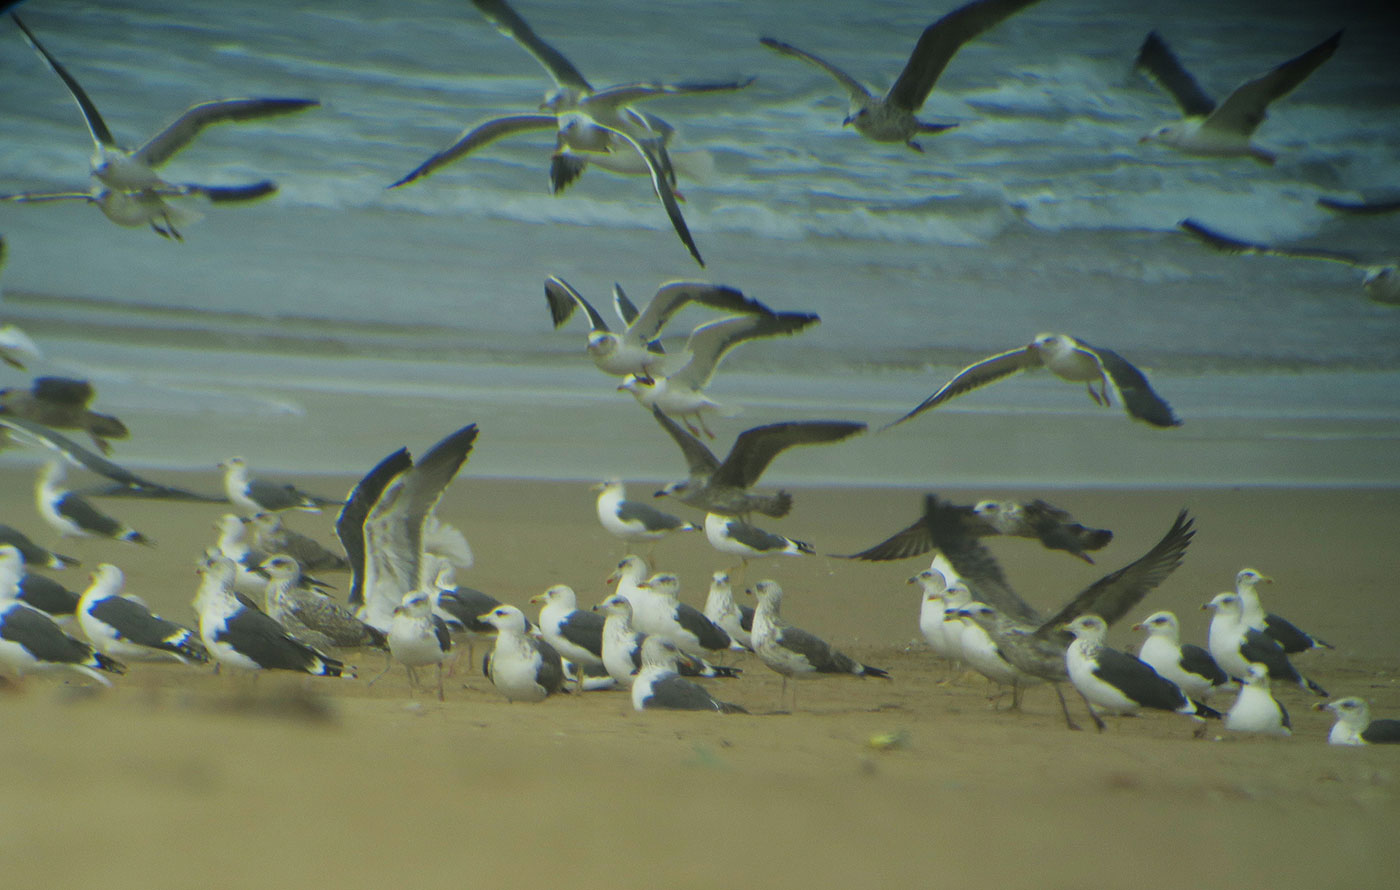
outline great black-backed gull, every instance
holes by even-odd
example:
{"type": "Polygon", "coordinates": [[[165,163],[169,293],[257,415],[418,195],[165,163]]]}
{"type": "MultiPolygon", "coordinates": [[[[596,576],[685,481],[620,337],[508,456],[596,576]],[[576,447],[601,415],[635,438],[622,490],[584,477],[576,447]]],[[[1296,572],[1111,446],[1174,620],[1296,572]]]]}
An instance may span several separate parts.
{"type": "Polygon", "coordinates": [[[202,561],[198,569],[201,579],[193,602],[199,617],[200,637],[209,653],[222,665],[239,671],[284,670],[322,676],[355,678],[354,671],[338,660],[307,646],[285,632],[275,619],[238,601],[233,590],[234,566],[232,560],[212,553],[202,561]]]}
{"type": "MultiPolygon", "coordinates": [[[[645,308],[628,321],[622,334],[613,332],[599,312],[575,289],[561,278],[553,276],[546,280],[545,292],[554,325],[557,329],[569,321],[577,307],[583,310],[591,326],[585,347],[594,364],[604,373],[621,377],[632,375],[646,377],[679,369],[688,358],[685,354],[669,355],[661,351],[658,339],[662,329],[673,316],[693,303],[731,313],[773,315],[769,308],[732,287],[692,281],[673,281],[662,285],[645,308]]],[[[629,304],[620,288],[615,293],[621,307],[629,304]]]]}
{"type": "Polygon", "coordinates": [[[575,591],[566,585],[555,585],[530,599],[531,604],[540,604],[538,624],[545,640],[563,657],[573,662],[581,669],[604,664],[602,653],[604,617],[594,612],[579,610],[575,591]]]}
{"type": "Polygon", "coordinates": [[[1156,427],[1175,427],[1181,423],[1170,407],[1151,387],[1143,373],[1116,352],[1089,344],[1070,335],[1041,332],[1027,346],[990,356],[964,368],[942,387],[902,417],[887,426],[892,427],[962,394],[998,381],[1012,374],[1044,366],[1059,378],[1072,383],[1084,383],[1091,400],[1102,406],[1112,405],[1114,393],[1130,417],[1156,427]]]}
{"type": "Polygon", "coordinates": [[[315,539],[287,527],[278,513],[261,512],[245,520],[249,534],[251,549],[267,554],[284,554],[294,559],[304,571],[311,572],[351,571],[349,561],[343,554],[331,550],[315,539]]]}
{"type": "Polygon", "coordinates": [[[95,679],[106,687],[112,684],[102,673],[125,674],[125,665],[93,649],[89,644],[70,637],[45,613],[17,600],[0,597],[0,676],[16,680],[30,673],[60,670],[72,670],[95,679]]]}
{"type": "Polygon", "coordinates": [[[1290,655],[1318,648],[1334,649],[1331,644],[1302,630],[1279,615],[1265,612],[1257,591],[1258,583],[1272,583],[1273,579],[1252,568],[1246,568],[1237,573],[1235,591],[1241,602],[1243,621],[1252,628],[1260,630],[1280,644],[1285,653],[1290,655]]]}
{"type": "Polygon", "coordinates": [[[1247,675],[1250,664],[1259,663],[1267,667],[1270,678],[1297,684],[1301,688],[1324,697],[1328,694],[1323,688],[1297,671],[1278,642],[1262,631],[1251,627],[1244,621],[1242,602],[1237,593],[1220,593],[1202,607],[1214,611],[1208,633],[1208,648],[1216,661],[1230,676],[1242,681],[1247,675]]]}
{"type": "Polygon", "coordinates": [[[546,642],[527,633],[525,614],[514,606],[502,605],[479,617],[481,621],[496,627],[497,635],[493,649],[484,659],[483,672],[501,694],[511,701],[539,702],[549,695],[562,691],[565,678],[561,655],[546,642]]]}
{"type": "Polygon", "coordinates": [[[293,636],[314,648],[385,648],[387,644],[386,634],[358,619],[353,611],[325,595],[303,586],[301,567],[295,559],[284,554],[275,554],[262,562],[261,567],[268,577],[263,598],[264,609],[293,636]]]}
{"type": "Polygon", "coordinates": [[[105,455],[110,453],[109,439],[127,439],[130,431],[118,418],[91,410],[90,406],[97,393],[89,381],[65,377],[43,376],[34,378],[28,388],[0,388],[0,409],[9,415],[22,417],[51,428],[80,430],[86,432],[100,452],[105,455]]]}
{"type": "Polygon", "coordinates": [[[1400,744],[1400,720],[1390,719],[1371,720],[1369,706],[1364,699],[1357,697],[1349,697],[1314,705],[1314,709],[1331,711],[1336,719],[1328,734],[1328,743],[1336,745],[1400,744]]]}
{"type": "Polygon", "coordinates": [[[731,415],[735,412],[712,400],[705,392],[723,358],[735,347],[750,340],[798,333],[821,320],[816,314],[793,312],[735,316],[706,323],[694,329],[683,349],[684,364],[664,374],[628,375],[618,388],[632,394],[641,405],[682,421],[692,434],[714,437],[703,418],[707,414],[731,415]]]}
{"type": "Polygon", "coordinates": [[[36,489],[36,503],[40,516],[60,535],[66,537],[103,537],[136,544],[152,546],[154,542],[130,526],[100,511],[79,495],[65,488],[66,472],[61,462],[50,459],[40,472],[36,489]]]}
{"type": "MultiPolygon", "coordinates": [[[[593,607],[593,611],[604,614],[603,639],[603,663],[610,676],[621,686],[629,686],[641,665],[641,646],[648,636],[634,629],[632,625],[633,606],[627,598],[614,594],[593,607]]],[[[740,669],[713,665],[703,659],[678,650],[677,671],[685,676],[733,678],[743,673],[740,669]]]]}
{"type": "Polygon", "coordinates": [[[676,666],[680,651],[672,642],[653,636],[646,638],[641,647],[642,666],[632,684],[632,702],[635,710],[639,711],[656,709],[712,711],[722,713],[749,713],[743,707],[714,699],[702,686],[680,676],[676,666]]]}
{"type": "Polygon", "coordinates": [[[621,480],[611,479],[596,486],[599,492],[596,501],[596,511],[600,522],[606,531],[630,544],[645,542],[651,547],[658,541],[676,532],[697,531],[698,527],[691,523],[657,509],[644,502],[627,499],[625,487],[621,480]]]}
{"type": "Polygon", "coordinates": [[[1214,692],[1232,685],[1230,678],[1205,648],[1192,644],[1182,644],[1180,640],[1180,626],[1176,615],[1169,611],[1157,611],[1132,628],[1136,631],[1145,631],[1148,635],[1138,653],[1138,657],[1164,677],[1177,685],[1187,696],[1206,703],[1214,692]]]}
{"type": "Polygon", "coordinates": [[[26,565],[51,569],[63,569],[69,566],[77,565],[81,562],[76,558],[52,551],[36,543],[20,530],[8,525],[0,524],[0,545],[10,545],[15,547],[22,557],[26,565]]]}
{"type": "Polygon", "coordinates": [[[240,457],[231,457],[217,465],[223,470],[223,488],[230,502],[242,512],[244,517],[250,517],[258,513],[291,510],[319,512],[322,506],[340,504],[341,502],[318,497],[300,490],[290,483],[278,483],[251,477],[246,459],[240,457]]]}
{"type": "Polygon", "coordinates": [[[877,142],[901,142],[918,151],[924,150],[915,139],[920,133],[935,133],[958,126],[954,124],[930,124],[917,119],[916,114],[924,104],[943,70],[961,46],[1037,0],[977,0],[954,9],[925,28],[900,75],[884,97],[877,97],[853,77],[821,58],[770,37],[761,38],[759,43],[781,54],[797,58],[823,71],[835,79],[849,94],[850,110],[843,124],[853,126],[862,136],[877,142]]]}
{"type": "Polygon", "coordinates": [[[814,556],[816,552],[811,544],[767,531],[736,517],[726,516],[711,512],[706,515],[704,526],[707,538],[712,547],[721,553],[740,556],[741,562],[740,572],[745,570],[749,560],[785,555],[796,556],[814,556]]]}
{"type": "Polygon", "coordinates": [[[1260,664],[1251,664],[1236,699],[1226,714],[1224,722],[1225,728],[1232,731],[1282,736],[1291,736],[1291,722],[1286,709],[1272,697],[1267,667],[1260,664]]]}
{"type": "Polygon", "coordinates": [[[445,701],[443,677],[443,663],[452,649],[452,640],[446,621],[433,613],[433,601],[429,594],[419,591],[406,594],[399,607],[394,610],[387,634],[387,643],[392,660],[404,665],[408,674],[411,691],[419,687],[417,668],[434,665],[437,672],[437,691],[439,701],[445,701]]]}
{"type": "Polygon", "coordinates": [[[1219,712],[1189,698],[1176,684],[1160,675],[1147,664],[1133,656],[1107,646],[1104,642],[1108,625],[1100,616],[1084,613],[1065,626],[1075,638],[1064,653],[1069,680],[1094,710],[1111,714],[1133,714],[1143,708],[1170,711],[1198,718],[1221,718],[1219,712]]]}
{"type": "Polygon", "coordinates": [[[687,462],[689,474],[688,480],[669,484],[657,492],[656,496],[671,496],[690,506],[712,513],[741,516],[757,512],[774,518],[786,515],[791,509],[792,496],[787,492],[763,493],[749,491],[773,460],[790,447],[837,442],[864,431],[867,424],[847,421],[790,421],[751,428],[739,434],[723,462],[719,461],[706,445],[655,408],[652,414],[680,448],[687,462]]]}
{"type": "MultiPolygon", "coordinates": [[[[889,679],[887,670],[866,665],[852,658],[811,633],[787,623],[780,614],[783,591],[775,581],[759,581],[753,589],[758,601],[753,627],[752,639],[754,651],[765,664],[781,676],[780,708],[785,700],[788,677],[795,679],[814,673],[871,676],[889,679]]],[[[791,709],[796,710],[797,686],[795,682],[791,709]]]]}
{"type": "Polygon", "coordinates": [[[679,600],[680,580],[674,573],[662,572],[651,575],[646,581],[636,585],[627,597],[634,607],[633,623],[641,632],[671,640],[684,652],[700,656],[707,652],[719,652],[731,648],[742,649],[740,645],[732,641],[726,632],[705,616],[703,612],[679,600]]]}
{"type": "Polygon", "coordinates": [[[89,586],[82,594],[77,611],[77,621],[84,634],[100,652],[113,658],[145,661],[174,660],[184,664],[209,662],[209,654],[195,631],[156,615],[139,599],[123,594],[124,574],[116,565],[103,563],[94,570],[89,586]]]}
{"type": "Polygon", "coordinates": [[[1188,72],[1156,31],[1151,31],[1141,46],[1135,64],[1170,94],[1182,111],[1183,120],[1164,125],[1144,136],[1139,142],[1158,142],[1188,154],[1221,157],[1249,157],[1266,164],[1274,164],[1277,156],[1252,144],[1249,139],[1266,117],[1267,106],[1295,89],[1337,50],[1342,32],[1337,32],[1310,50],[1239,86],[1218,106],[1188,72]]]}
{"type": "Polygon", "coordinates": [[[727,571],[720,570],[713,573],[711,584],[703,610],[704,615],[729,635],[732,642],[752,651],[751,637],[754,608],[737,603],[734,598],[730,575],[727,571]]]}

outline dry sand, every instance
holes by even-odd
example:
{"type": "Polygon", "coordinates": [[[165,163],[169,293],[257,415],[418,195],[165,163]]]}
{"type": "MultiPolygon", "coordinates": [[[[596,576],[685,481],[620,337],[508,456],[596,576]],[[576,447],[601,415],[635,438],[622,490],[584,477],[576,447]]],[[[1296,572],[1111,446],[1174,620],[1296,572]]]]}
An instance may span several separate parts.
{"type": "MultiPolygon", "coordinates": [[[[953,678],[917,641],[917,593],[904,580],[927,563],[859,564],[825,556],[754,564],[749,581],[771,576],[784,584],[786,617],[893,674],[892,682],[831,677],[802,683],[796,714],[774,714],[779,679],[751,658],[741,679],[713,684],[717,696],[746,705],[755,715],[635,714],[623,692],[560,696],[538,705],[508,705],[466,664],[449,684],[447,703],[411,693],[399,668],[377,684],[264,675],[255,684],[190,668],[136,664],[110,691],[90,695],[80,682],[37,676],[0,697],[0,872],[6,887],[246,886],[455,887],[481,883],[580,887],[847,886],[1148,887],[1388,887],[1395,874],[1400,748],[1343,749],[1324,744],[1329,722],[1298,689],[1276,690],[1294,716],[1295,738],[1192,741],[1190,721],[1172,714],[1110,720],[1107,733],[1067,732],[1049,690],[1030,689],[1022,713],[995,710],[980,677],[953,678]],[[904,743],[886,751],[870,747],[872,737],[894,732],[904,743]]],[[[1297,662],[1335,695],[1366,695],[1379,715],[1400,716],[1398,493],[1392,490],[944,491],[953,499],[1041,494],[1118,535],[1093,567],[1018,539],[992,542],[1013,584],[1037,606],[1049,608],[1148,549],[1186,506],[1199,528],[1184,565],[1130,617],[1169,607],[1182,616],[1187,637],[1202,642],[1207,621],[1198,608],[1247,564],[1275,576],[1265,604],[1339,647],[1297,662]]],[[[520,605],[552,583],[571,583],[587,603],[606,593],[601,581],[623,550],[595,521],[585,485],[472,479],[469,465],[440,508],[472,541],[479,565],[460,580],[520,605]]],[[[56,575],[78,589],[92,563],[114,561],[127,572],[128,586],[170,617],[189,621],[195,556],[210,543],[217,505],[101,501],[158,542],[151,550],[88,540],[61,544],[86,565],[56,575]]],[[[912,521],[920,512],[921,490],[798,489],[794,514],[770,526],[836,554],[863,549],[912,521]]],[[[699,536],[660,544],[658,562],[682,574],[685,599],[699,605],[718,559],[699,536]]],[[[32,513],[29,472],[0,471],[3,519],[57,546],[32,513]]],[[[295,516],[294,527],[331,541],[329,517],[295,516]]],[[[156,478],[214,490],[215,477],[152,473],[156,478]]],[[[354,480],[321,478],[307,484],[330,495],[354,480]]],[[[1109,641],[1136,647],[1125,621],[1109,641]]],[[[361,655],[362,674],[378,672],[380,657],[361,655]]]]}

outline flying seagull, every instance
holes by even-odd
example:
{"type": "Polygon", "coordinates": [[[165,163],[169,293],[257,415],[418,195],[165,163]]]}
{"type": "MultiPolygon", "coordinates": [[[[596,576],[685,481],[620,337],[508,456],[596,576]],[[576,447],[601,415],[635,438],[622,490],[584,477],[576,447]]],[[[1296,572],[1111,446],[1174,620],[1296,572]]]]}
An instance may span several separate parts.
{"type": "Polygon", "coordinates": [[[656,496],[671,496],[690,506],[712,513],[741,516],[756,512],[775,518],[786,515],[791,509],[792,495],[786,492],[760,493],[749,491],[775,457],[790,447],[837,442],[864,431],[865,423],[840,421],[790,421],[751,428],[741,432],[722,463],[698,438],[683,429],[658,409],[653,409],[653,416],[681,448],[689,467],[688,480],[671,483],[657,492],[656,496]]]}
{"type": "Polygon", "coordinates": [[[117,417],[92,411],[89,407],[96,395],[95,387],[87,380],[51,376],[35,377],[29,388],[0,388],[0,410],[9,415],[22,417],[50,428],[82,430],[86,432],[103,455],[111,453],[107,439],[127,439],[130,432],[117,417]]]}
{"type": "MultiPolygon", "coordinates": [[[[1066,511],[1039,499],[1026,502],[983,500],[972,506],[945,505],[962,515],[964,532],[977,536],[1005,535],[1035,539],[1048,549],[1063,550],[1091,564],[1093,560],[1086,551],[1101,549],[1112,540],[1111,530],[1086,527],[1077,521],[1066,511]]],[[[914,523],[871,548],[842,558],[876,561],[888,561],[921,555],[935,548],[923,516],[914,523]]]]}
{"type": "Polygon", "coordinates": [[[135,191],[115,190],[96,185],[89,191],[27,192],[0,195],[0,201],[37,204],[70,201],[80,201],[93,205],[112,222],[120,226],[136,228],[149,226],[159,235],[175,241],[184,241],[180,228],[198,220],[201,215],[187,206],[188,200],[179,205],[171,203],[170,199],[203,199],[211,204],[240,203],[259,199],[277,192],[277,186],[269,180],[248,185],[238,186],[167,185],[135,191]]]}
{"type": "Polygon", "coordinates": [[[916,114],[923,105],[945,67],[963,45],[1022,9],[1033,4],[1037,0],[975,0],[946,14],[924,30],[898,79],[883,98],[876,96],[857,80],[825,60],[793,46],[769,37],[760,38],[761,44],[781,54],[797,58],[825,72],[836,80],[850,95],[850,111],[842,125],[851,125],[863,136],[877,142],[901,142],[918,151],[924,150],[914,138],[921,133],[935,133],[952,128],[957,124],[928,124],[917,119],[916,114]]]}
{"type": "Polygon", "coordinates": [[[1400,305],[1400,267],[1395,262],[1375,263],[1357,254],[1324,248],[1276,246],[1237,239],[1210,228],[1188,217],[1180,221],[1178,227],[1211,248],[1227,254],[1273,256],[1333,262],[1359,269],[1363,275],[1362,287],[1372,301],[1385,305],[1400,305]]]}
{"type": "Polygon", "coordinates": [[[1274,154],[1251,144],[1250,137],[1265,119],[1267,106],[1295,89],[1336,51],[1343,32],[1337,32],[1310,50],[1239,86],[1218,106],[1182,65],[1158,33],[1152,30],[1147,36],[1134,63],[1171,95],[1183,113],[1183,120],[1164,125],[1144,136],[1139,142],[1156,141],[1189,154],[1208,156],[1246,156],[1271,166],[1277,160],[1274,154]]]}
{"type": "MultiPolygon", "coordinates": [[[[202,192],[214,200],[244,200],[266,194],[269,183],[264,182],[230,189],[167,183],[155,171],[195,139],[205,127],[220,123],[248,121],[293,113],[320,105],[316,100],[277,98],[242,98],[198,103],[137,149],[126,149],[118,143],[94,104],[76,80],[44,47],[18,17],[12,14],[12,18],[30,44],[64,83],[83,115],[95,145],[91,168],[92,176],[101,184],[92,194],[93,199],[105,192],[116,196],[135,195],[141,200],[153,199],[159,204],[162,198],[202,192]]],[[[167,237],[180,237],[166,217],[164,223],[151,219],[150,224],[157,233],[167,237]]]]}
{"type": "Polygon", "coordinates": [[[631,306],[624,332],[614,333],[601,315],[576,289],[557,276],[551,276],[545,282],[545,294],[555,328],[568,322],[576,309],[582,309],[591,325],[585,348],[596,366],[605,373],[616,376],[636,375],[650,378],[654,368],[661,372],[677,361],[661,351],[656,339],[667,322],[676,314],[692,303],[727,312],[772,316],[772,310],[734,288],[701,282],[675,281],[663,284],[643,310],[637,311],[619,288],[614,291],[619,306],[631,306]]]}
{"type": "Polygon", "coordinates": [[[888,425],[887,429],[946,402],[959,395],[995,382],[1014,373],[1044,366],[1061,379],[1074,383],[1084,383],[1091,398],[1097,405],[1110,406],[1114,392],[1130,417],[1160,428],[1177,426],[1181,423],[1167,403],[1154,391],[1141,371],[1111,349],[1095,347],[1070,335],[1040,333],[1027,346],[988,357],[965,368],[946,384],[901,418],[888,425]]]}

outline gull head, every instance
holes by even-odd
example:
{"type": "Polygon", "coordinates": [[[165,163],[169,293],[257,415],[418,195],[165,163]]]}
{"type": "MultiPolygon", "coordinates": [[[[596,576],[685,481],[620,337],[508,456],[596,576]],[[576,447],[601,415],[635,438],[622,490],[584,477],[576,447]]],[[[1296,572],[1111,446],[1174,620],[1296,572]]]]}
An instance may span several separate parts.
{"type": "Polygon", "coordinates": [[[1134,625],[1132,629],[1136,631],[1145,631],[1151,636],[1163,636],[1175,641],[1179,639],[1179,623],[1175,615],[1168,611],[1159,611],[1149,616],[1141,622],[1134,625]]]}
{"type": "Polygon", "coordinates": [[[679,481],[668,484],[654,493],[654,497],[676,496],[680,496],[686,493],[689,489],[689,481],[679,481]]]}
{"type": "Polygon", "coordinates": [[[1218,614],[1233,616],[1238,616],[1242,614],[1242,602],[1237,594],[1229,592],[1218,593],[1211,601],[1202,606],[1202,610],[1213,610],[1218,614]]]}
{"type": "Polygon", "coordinates": [[[1078,639],[1096,643],[1102,642],[1107,632],[1107,624],[1104,619],[1099,616],[1091,614],[1086,614],[1078,617],[1064,627],[1078,639]]]}
{"type": "Polygon", "coordinates": [[[1246,685],[1250,686],[1268,688],[1269,682],[1268,668],[1263,664],[1251,662],[1248,667],[1245,679],[1246,685]]]}
{"type": "Polygon", "coordinates": [[[478,620],[486,624],[496,627],[498,631],[510,633],[523,634],[526,628],[526,620],[523,612],[514,606],[504,605],[498,607],[487,613],[478,616],[478,620]]]}
{"type": "Polygon", "coordinates": [[[431,597],[420,591],[415,591],[404,595],[400,604],[393,609],[393,616],[403,616],[413,619],[425,619],[431,615],[433,605],[431,597]]]}
{"type": "Polygon", "coordinates": [[[930,568],[924,570],[909,578],[906,583],[920,585],[927,597],[940,597],[947,591],[947,581],[941,572],[930,568]]]}
{"type": "Polygon", "coordinates": [[[270,557],[263,561],[260,567],[275,581],[284,582],[297,580],[301,573],[299,564],[294,558],[281,554],[270,557]]]}
{"type": "Polygon", "coordinates": [[[617,334],[607,331],[596,330],[589,334],[586,341],[586,351],[595,358],[604,358],[616,352],[620,345],[621,341],[617,334]]]}
{"type": "Polygon", "coordinates": [[[593,606],[593,611],[602,613],[611,616],[619,616],[626,617],[630,620],[633,611],[630,601],[625,597],[618,595],[613,595],[593,606]]]}
{"type": "Polygon", "coordinates": [[[1252,588],[1261,583],[1272,583],[1274,579],[1252,568],[1245,568],[1238,572],[1235,581],[1237,590],[1243,587],[1252,588]]]}
{"type": "Polygon", "coordinates": [[[530,600],[530,604],[563,605],[573,610],[577,605],[577,597],[573,589],[565,585],[555,585],[543,592],[534,596],[530,600]]]}
{"type": "Polygon", "coordinates": [[[1314,705],[1314,710],[1323,710],[1331,712],[1339,720],[1351,725],[1363,727],[1370,722],[1369,706],[1364,699],[1357,697],[1348,697],[1327,702],[1321,702],[1314,705]]]}

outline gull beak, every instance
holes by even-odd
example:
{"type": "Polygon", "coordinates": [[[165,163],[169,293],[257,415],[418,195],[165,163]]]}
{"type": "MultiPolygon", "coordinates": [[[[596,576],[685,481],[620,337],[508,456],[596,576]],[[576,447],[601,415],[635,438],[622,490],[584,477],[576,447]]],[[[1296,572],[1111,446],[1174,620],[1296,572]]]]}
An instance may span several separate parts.
{"type": "Polygon", "coordinates": [[[1210,611],[1213,607],[1212,603],[1208,602],[1201,605],[1201,611],[1210,611]]]}
{"type": "Polygon", "coordinates": [[[529,603],[536,604],[543,601],[545,594],[538,594],[530,598],[529,603]]]}
{"type": "Polygon", "coordinates": [[[843,119],[842,126],[850,126],[853,122],[855,115],[849,115],[843,119]]]}
{"type": "Polygon", "coordinates": [[[1138,623],[1133,625],[1131,629],[1134,631],[1142,631],[1146,629],[1146,624],[1138,623]]]}
{"type": "Polygon", "coordinates": [[[1267,583],[1273,583],[1274,579],[1270,576],[1260,574],[1260,581],[1267,583]]]}

